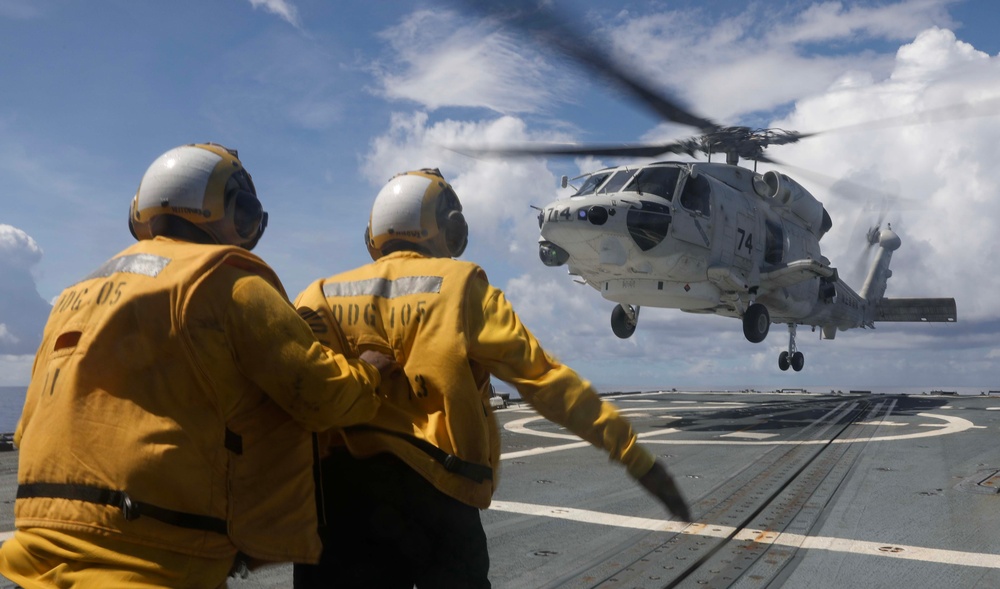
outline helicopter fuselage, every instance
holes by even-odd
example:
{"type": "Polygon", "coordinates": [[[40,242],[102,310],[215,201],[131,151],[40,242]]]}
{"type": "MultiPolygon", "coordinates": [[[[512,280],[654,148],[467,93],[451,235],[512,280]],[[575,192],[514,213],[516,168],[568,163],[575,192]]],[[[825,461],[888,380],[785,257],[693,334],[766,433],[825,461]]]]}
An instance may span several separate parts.
{"type": "Polygon", "coordinates": [[[767,305],[774,323],[828,321],[839,315],[844,328],[857,325],[861,319],[828,312],[820,294],[824,277],[817,275],[762,292],[762,276],[790,261],[808,260],[831,271],[828,260],[821,255],[819,240],[830,227],[829,217],[819,202],[787,177],[761,175],[742,167],[725,164],[664,162],[642,166],[624,166],[593,173],[575,196],[548,204],[539,215],[541,234],[540,251],[543,261],[551,265],[567,264],[571,274],[579,276],[608,300],[631,305],[662,307],[740,317],[753,298],[767,305]]]}

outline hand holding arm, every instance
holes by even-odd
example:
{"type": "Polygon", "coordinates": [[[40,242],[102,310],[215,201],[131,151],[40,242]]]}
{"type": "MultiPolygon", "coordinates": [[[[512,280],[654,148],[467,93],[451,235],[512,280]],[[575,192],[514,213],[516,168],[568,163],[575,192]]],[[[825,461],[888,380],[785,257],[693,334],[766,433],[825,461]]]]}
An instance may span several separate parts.
{"type": "Polygon", "coordinates": [[[374,350],[365,350],[360,354],[359,358],[376,368],[383,378],[397,373],[401,368],[393,357],[374,350]]]}

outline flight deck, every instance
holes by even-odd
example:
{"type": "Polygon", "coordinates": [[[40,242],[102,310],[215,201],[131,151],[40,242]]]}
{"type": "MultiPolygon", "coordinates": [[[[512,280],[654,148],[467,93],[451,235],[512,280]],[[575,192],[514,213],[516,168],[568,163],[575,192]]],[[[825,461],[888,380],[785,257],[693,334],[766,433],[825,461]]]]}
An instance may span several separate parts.
{"type": "MultiPolygon", "coordinates": [[[[482,513],[491,553],[491,580],[494,588],[644,588],[807,587],[811,589],[854,587],[879,588],[998,587],[1000,578],[1000,396],[767,393],[653,392],[607,396],[634,423],[643,444],[664,461],[691,505],[694,523],[679,522],[604,454],[517,402],[497,412],[502,434],[501,480],[491,508],[482,513]]],[[[1,531],[12,530],[17,452],[0,452],[1,531]]],[[[291,566],[283,565],[260,570],[229,582],[231,588],[291,587],[291,566]]]]}

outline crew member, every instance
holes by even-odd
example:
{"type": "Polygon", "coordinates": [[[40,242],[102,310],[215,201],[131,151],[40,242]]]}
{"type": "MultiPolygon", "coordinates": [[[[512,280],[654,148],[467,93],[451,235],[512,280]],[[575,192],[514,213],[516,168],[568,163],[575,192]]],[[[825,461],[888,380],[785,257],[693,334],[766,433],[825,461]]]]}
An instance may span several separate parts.
{"type": "Polygon", "coordinates": [[[344,429],[333,437],[331,453],[322,468],[328,527],[320,529],[325,548],[319,566],[295,566],[295,587],[382,588],[489,587],[487,543],[478,510],[487,508],[498,483],[500,444],[497,424],[489,403],[490,375],[515,386],[521,397],[543,415],[604,450],[680,518],[689,520],[688,508],[662,463],[639,445],[632,426],[571,369],[549,356],[519,319],[501,291],[490,285],[481,267],[454,259],[466,248],[468,229],[458,197],[438,170],[425,169],[397,175],[376,195],[365,240],[374,263],[311,284],[295,301],[320,337],[341,327],[351,349],[391,352],[404,370],[382,383],[383,402],[373,422],[344,429]]]}
{"type": "Polygon", "coordinates": [[[292,306],[272,269],[251,252],[268,223],[251,179],[235,152],[216,144],[190,144],[170,150],[154,161],[143,177],[128,214],[135,243],[62,292],[53,307],[36,358],[15,441],[20,450],[14,536],[0,547],[0,573],[22,587],[223,588],[233,567],[280,561],[316,562],[321,552],[313,480],[313,432],[365,422],[374,416],[380,402],[375,390],[393,362],[386,356],[371,353],[352,361],[320,344],[292,306]]]}

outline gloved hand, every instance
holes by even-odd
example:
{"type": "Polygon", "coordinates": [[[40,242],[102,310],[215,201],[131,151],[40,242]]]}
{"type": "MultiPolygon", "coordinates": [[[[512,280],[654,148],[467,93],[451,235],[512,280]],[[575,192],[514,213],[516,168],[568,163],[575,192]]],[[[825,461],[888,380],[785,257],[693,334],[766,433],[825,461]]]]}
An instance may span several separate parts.
{"type": "Polygon", "coordinates": [[[640,478],[639,483],[664,504],[673,515],[686,522],[692,521],[688,505],[683,498],[679,489],[661,461],[657,460],[650,471],[640,478]]]}
{"type": "Polygon", "coordinates": [[[380,373],[382,377],[389,376],[398,372],[401,368],[393,357],[374,350],[366,350],[360,353],[359,358],[375,367],[380,373]]]}

